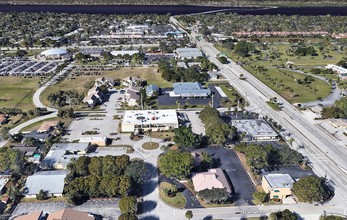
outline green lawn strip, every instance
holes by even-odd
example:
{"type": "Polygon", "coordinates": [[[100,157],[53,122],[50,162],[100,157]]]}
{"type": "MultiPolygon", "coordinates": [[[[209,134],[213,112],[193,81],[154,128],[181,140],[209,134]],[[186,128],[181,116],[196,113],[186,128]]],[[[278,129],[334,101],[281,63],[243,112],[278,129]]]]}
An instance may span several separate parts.
{"type": "Polygon", "coordinates": [[[37,130],[44,121],[60,121],[64,123],[64,127],[68,127],[69,125],[72,121],[72,119],[66,118],[55,117],[53,118],[45,119],[34,123],[25,127],[20,130],[20,132],[27,132],[35,130],[37,130]]]}
{"type": "Polygon", "coordinates": [[[149,150],[153,150],[158,148],[159,146],[159,144],[154,142],[147,142],[143,144],[142,147],[144,149],[149,150]]]}
{"type": "Polygon", "coordinates": [[[269,101],[265,102],[272,108],[276,111],[280,111],[281,109],[277,104],[269,101]]]}
{"type": "Polygon", "coordinates": [[[177,195],[171,198],[164,193],[163,191],[166,187],[166,189],[170,189],[174,186],[173,185],[167,182],[162,182],[161,184],[160,182],[159,190],[160,194],[159,195],[162,200],[168,205],[172,206],[176,208],[184,208],[186,203],[186,200],[182,193],[178,192],[178,193],[175,194],[177,195]]]}

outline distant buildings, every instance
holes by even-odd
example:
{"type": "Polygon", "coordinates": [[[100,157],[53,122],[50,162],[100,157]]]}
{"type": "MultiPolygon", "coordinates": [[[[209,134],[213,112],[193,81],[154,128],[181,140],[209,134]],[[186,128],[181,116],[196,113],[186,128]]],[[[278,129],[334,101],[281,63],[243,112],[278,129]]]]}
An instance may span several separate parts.
{"type": "Polygon", "coordinates": [[[201,51],[197,48],[177,48],[175,52],[176,57],[179,59],[189,59],[193,58],[202,57],[203,55],[201,51]]]}
{"type": "Polygon", "coordinates": [[[195,98],[208,97],[210,94],[211,96],[211,90],[207,88],[203,88],[201,84],[198,82],[182,82],[180,83],[173,83],[173,91],[172,91],[169,93],[170,97],[174,97],[191,98],[195,98]]]}
{"type": "Polygon", "coordinates": [[[53,48],[53,49],[46,50],[42,52],[41,53],[39,57],[41,59],[53,60],[56,59],[64,59],[68,58],[68,51],[64,50],[66,49],[57,48],[53,48]]]}
{"type": "Polygon", "coordinates": [[[164,130],[168,130],[178,128],[179,125],[176,110],[134,110],[132,111],[125,111],[121,127],[123,132],[127,132],[144,131],[151,129],[153,131],[164,130]]]}
{"type": "Polygon", "coordinates": [[[120,50],[118,51],[113,51],[110,53],[114,56],[120,56],[129,55],[131,56],[135,54],[137,54],[140,52],[137,50],[132,50],[126,51],[120,50]]]}
{"type": "Polygon", "coordinates": [[[228,180],[223,171],[220,167],[215,169],[209,169],[207,172],[197,173],[193,175],[192,179],[195,191],[199,192],[200,191],[207,189],[211,189],[216,188],[221,189],[225,188],[228,193],[231,193],[232,191],[231,187],[228,180]]]}
{"type": "Polygon", "coordinates": [[[262,187],[265,192],[265,193],[269,193],[270,199],[273,200],[282,200],[291,195],[292,195],[292,189],[294,181],[290,175],[288,174],[269,174],[262,177],[262,187]]]}
{"type": "Polygon", "coordinates": [[[274,140],[278,138],[278,134],[263,120],[259,120],[253,119],[255,120],[232,120],[232,125],[237,128],[237,130],[240,134],[244,133],[245,135],[244,140],[251,141],[261,141],[274,140]]]}
{"type": "Polygon", "coordinates": [[[52,171],[40,171],[35,173],[27,178],[24,189],[24,193],[25,197],[30,198],[36,198],[36,195],[42,190],[47,193],[47,196],[54,196],[61,197],[63,193],[64,185],[64,180],[67,174],[67,170],[56,170],[52,171]]]}
{"type": "Polygon", "coordinates": [[[338,74],[339,74],[340,79],[343,80],[347,80],[347,69],[340,66],[335,65],[331,64],[328,64],[326,67],[326,69],[331,69],[338,74]]]}
{"type": "Polygon", "coordinates": [[[67,166],[70,162],[72,158],[78,158],[81,156],[86,154],[91,144],[87,143],[55,143],[51,148],[42,162],[41,161],[40,168],[43,169],[66,169],[67,166]]]}

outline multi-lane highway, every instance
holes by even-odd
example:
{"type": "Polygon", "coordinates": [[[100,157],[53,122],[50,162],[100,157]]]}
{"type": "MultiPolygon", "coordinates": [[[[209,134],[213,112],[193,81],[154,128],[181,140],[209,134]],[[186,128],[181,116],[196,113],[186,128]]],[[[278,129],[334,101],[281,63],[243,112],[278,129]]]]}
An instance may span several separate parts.
{"type": "MultiPolygon", "coordinates": [[[[221,53],[211,44],[204,40],[196,41],[196,33],[192,32],[189,36],[193,42],[196,42],[197,46],[207,55],[209,59],[219,67],[222,73],[232,86],[236,88],[243,97],[251,104],[251,108],[259,112],[272,118],[280,124],[291,133],[294,137],[302,142],[305,148],[301,153],[308,157],[313,164],[313,168],[316,174],[322,176],[326,176],[335,190],[335,197],[329,204],[334,204],[340,208],[340,213],[343,213],[345,208],[347,208],[347,160],[345,159],[347,155],[347,150],[344,143],[339,142],[321,130],[314,124],[305,118],[303,114],[287,101],[248,72],[231,60],[228,64],[221,64],[216,57],[221,53]],[[277,97],[277,99],[282,105],[282,111],[278,112],[273,110],[266,102],[273,97],[277,97]],[[242,73],[246,80],[238,79],[242,73]]],[[[170,20],[178,26],[180,26],[174,17],[170,20]]]]}

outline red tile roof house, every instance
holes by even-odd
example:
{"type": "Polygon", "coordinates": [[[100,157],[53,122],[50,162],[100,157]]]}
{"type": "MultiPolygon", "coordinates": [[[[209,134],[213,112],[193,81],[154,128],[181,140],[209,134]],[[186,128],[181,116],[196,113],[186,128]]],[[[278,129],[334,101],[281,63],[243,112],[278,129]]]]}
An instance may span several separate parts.
{"type": "Polygon", "coordinates": [[[0,114],[0,125],[7,123],[8,119],[8,117],[3,114],[0,114]]]}
{"type": "Polygon", "coordinates": [[[192,179],[195,191],[198,192],[207,189],[217,188],[221,189],[225,188],[228,193],[232,193],[232,190],[228,180],[223,171],[220,167],[215,169],[209,169],[207,172],[197,173],[193,175],[192,179]]]}

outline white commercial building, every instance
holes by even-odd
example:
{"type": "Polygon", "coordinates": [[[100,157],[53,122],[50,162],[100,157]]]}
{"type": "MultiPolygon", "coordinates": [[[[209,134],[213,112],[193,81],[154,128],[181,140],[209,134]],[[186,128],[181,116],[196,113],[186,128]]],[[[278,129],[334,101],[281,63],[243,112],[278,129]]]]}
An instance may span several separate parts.
{"type": "Polygon", "coordinates": [[[122,132],[146,131],[150,129],[153,131],[164,130],[168,130],[178,128],[179,125],[176,110],[134,110],[130,111],[125,111],[122,124],[122,132]]]}
{"type": "Polygon", "coordinates": [[[177,48],[175,52],[176,52],[176,57],[180,59],[186,59],[184,58],[189,59],[194,58],[201,57],[203,56],[202,52],[197,48],[177,48]]]}
{"type": "Polygon", "coordinates": [[[347,74],[347,69],[340,66],[335,65],[331,64],[328,64],[326,67],[326,69],[331,69],[339,74],[347,74]]]}
{"type": "Polygon", "coordinates": [[[64,50],[66,49],[58,48],[52,48],[54,49],[49,49],[44,51],[40,53],[40,58],[51,59],[56,59],[67,58],[68,56],[68,51],[64,50]]]}
{"type": "Polygon", "coordinates": [[[264,141],[277,139],[278,138],[278,134],[263,120],[232,120],[232,125],[237,128],[238,133],[244,133],[245,135],[244,139],[250,141],[254,140],[259,141],[263,140],[264,141]]]}

